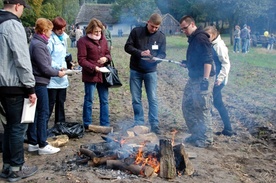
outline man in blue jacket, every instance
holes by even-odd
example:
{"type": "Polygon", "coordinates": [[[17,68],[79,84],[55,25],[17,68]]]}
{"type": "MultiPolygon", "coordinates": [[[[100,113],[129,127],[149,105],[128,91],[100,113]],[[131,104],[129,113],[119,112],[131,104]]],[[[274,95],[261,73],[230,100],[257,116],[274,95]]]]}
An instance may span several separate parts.
{"type": "Polygon", "coordinates": [[[137,27],[132,30],[129,36],[125,45],[125,51],[131,55],[130,60],[130,89],[132,97],[132,102],[134,113],[134,125],[144,125],[144,115],[141,97],[142,97],[142,86],[143,80],[145,87],[146,91],[149,105],[148,120],[151,126],[151,131],[157,134],[160,134],[158,115],[157,83],[157,62],[150,62],[142,59],[145,57],[152,57],[166,58],[166,39],[164,34],[158,30],[162,22],[162,18],[159,14],[155,13],[150,16],[150,17],[145,27],[137,27]]]}
{"type": "Polygon", "coordinates": [[[4,9],[0,11],[0,59],[0,105],[1,119],[4,129],[3,146],[3,168],[0,177],[8,179],[8,181],[13,182],[31,176],[37,172],[37,166],[28,166],[24,165],[25,161],[24,156],[24,136],[28,126],[28,123],[21,123],[21,117],[23,108],[24,98],[29,98],[31,104],[35,104],[37,98],[34,90],[35,80],[32,71],[32,67],[28,48],[27,39],[24,28],[19,18],[23,15],[24,8],[28,6],[24,0],[4,0],[4,9]]]}

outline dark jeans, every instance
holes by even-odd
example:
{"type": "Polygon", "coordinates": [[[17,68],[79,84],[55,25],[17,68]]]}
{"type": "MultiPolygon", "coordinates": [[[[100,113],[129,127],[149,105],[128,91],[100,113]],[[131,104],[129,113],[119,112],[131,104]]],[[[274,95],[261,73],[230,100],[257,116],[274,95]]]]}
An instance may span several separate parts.
{"type": "Polygon", "coordinates": [[[62,88],[64,89],[48,89],[49,103],[49,119],[53,111],[54,105],[55,107],[55,119],[54,121],[55,123],[60,122],[65,122],[65,116],[64,105],[66,98],[66,88],[62,88]]]}
{"type": "Polygon", "coordinates": [[[45,147],[48,143],[46,142],[47,138],[47,125],[49,113],[49,109],[48,90],[46,85],[44,86],[35,86],[35,90],[37,97],[37,102],[36,113],[34,123],[30,123],[27,132],[28,143],[34,145],[38,144],[40,148],[45,147]]]}
{"type": "Polygon", "coordinates": [[[224,85],[222,84],[218,86],[214,86],[213,92],[213,96],[214,104],[215,107],[218,111],[224,124],[224,130],[228,131],[232,131],[232,129],[229,117],[228,112],[224,105],[222,98],[221,90],[223,89],[224,85]]]}
{"type": "Polygon", "coordinates": [[[100,102],[100,125],[103,126],[110,126],[109,115],[108,91],[108,87],[101,83],[97,83],[85,82],[84,85],[85,92],[83,110],[83,123],[85,127],[86,127],[91,124],[92,124],[92,115],[93,111],[92,109],[94,97],[95,90],[97,89],[100,102]]]}
{"type": "Polygon", "coordinates": [[[21,123],[21,119],[23,107],[24,97],[21,95],[15,95],[13,96],[0,96],[0,101],[6,114],[5,113],[6,116],[7,124],[3,124],[4,130],[3,142],[2,146],[3,152],[2,156],[4,165],[5,164],[9,164],[13,167],[21,167],[24,163],[24,136],[28,126],[28,124],[25,124],[21,123]]]}

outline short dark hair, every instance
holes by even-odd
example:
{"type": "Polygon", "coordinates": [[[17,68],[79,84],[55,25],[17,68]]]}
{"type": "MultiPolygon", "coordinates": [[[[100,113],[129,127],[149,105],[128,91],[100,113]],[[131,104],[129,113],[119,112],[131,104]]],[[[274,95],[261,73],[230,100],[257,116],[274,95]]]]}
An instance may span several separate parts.
{"type": "Polygon", "coordinates": [[[62,28],[66,27],[66,23],[67,24],[65,20],[61,17],[57,17],[53,19],[52,22],[54,26],[53,29],[53,31],[62,29],[62,28]]]}
{"type": "Polygon", "coordinates": [[[194,18],[188,15],[184,15],[180,20],[180,24],[184,21],[188,23],[194,22],[195,24],[195,22],[194,18]]]}

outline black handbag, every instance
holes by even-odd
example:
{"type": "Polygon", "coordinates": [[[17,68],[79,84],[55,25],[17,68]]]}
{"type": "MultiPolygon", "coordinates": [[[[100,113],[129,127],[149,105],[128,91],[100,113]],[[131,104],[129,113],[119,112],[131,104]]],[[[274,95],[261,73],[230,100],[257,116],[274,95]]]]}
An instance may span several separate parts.
{"type": "Polygon", "coordinates": [[[111,71],[107,73],[103,73],[103,82],[106,86],[110,88],[121,87],[122,85],[122,84],[119,78],[117,69],[115,67],[113,61],[111,61],[111,64],[107,66],[106,67],[106,68],[111,71]]]}

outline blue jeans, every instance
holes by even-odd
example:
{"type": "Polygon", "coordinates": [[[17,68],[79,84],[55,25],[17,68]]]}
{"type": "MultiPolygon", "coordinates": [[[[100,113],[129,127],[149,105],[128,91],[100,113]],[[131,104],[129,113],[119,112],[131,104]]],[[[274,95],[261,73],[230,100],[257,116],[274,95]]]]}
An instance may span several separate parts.
{"type": "Polygon", "coordinates": [[[247,51],[248,46],[247,43],[248,45],[248,40],[246,38],[242,38],[241,40],[242,44],[242,53],[246,53],[247,51]]]}
{"type": "Polygon", "coordinates": [[[132,97],[132,102],[134,113],[134,124],[136,125],[140,125],[144,124],[144,115],[142,103],[142,82],[144,81],[145,88],[146,90],[149,108],[148,116],[148,120],[151,126],[158,126],[159,122],[158,117],[158,108],[157,87],[157,72],[145,73],[141,73],[134,70],[130,70],[130,89],[132,97]]]}
{"type": "Polygon", "coordinates": [[[108,93],[108,87],[101,83],[97,83],[85,82],[84,85],[85,92],[83,110],[83,123],[85,127],[88,127],[88,125],[92,124],[92,109],[94,97],[95,89],[97,89],[100,102],[100,125],[103,126],[108,126],[110,125],[109,118],[109,112],[108,93]]]}
{"type": "Polygon", "coordinates": [[[22,116],[24,97],[21,95],[5,96],[1,95],[0,97],[0,101],[6,114],[5,114],[7,122],[7,124],[3,124],[4,130],[3,142],[2,147],[3,152],[2,156],[4,164],[8,164],[13,167],[19,167],[23,166],[24,162],[24,136],[28,126],[28,124],[25,124],[21,123],[21,114],[22,116]]]}
{"type": "Polygon", "coordinates": [[[66,100],[66,96],[67,90],[66,88],[58,89],[50,89],[48,88],[49,106],[49,119],[53,111],[54,105],[55,107],[55,123],[60,122],[65,122],[65,111],[64,104],[66,100]]]}
{"type": "Polygon", "coordinates": [[[239,53],[240,49],[240,38],[235,38],[234,41],[234,52],[237,52],[238,51],[239,53]]]}
{"type": "Polygon", "coordinates": [[[224,130],[227,131],[232,131],[231,123],[229,117],[228,112],[225,106],[224,105],[222,98],[221,90],[223,89],[224,85],[225,84],[222,84],[218,86],[214,86],[213,91],[213,102],[215,107],[218,111],[220,115],[224,125],[224,130]]]}
{"type": "Polygon", "coordinates": [[[49,109],[48,90],[46,85],[44,86],[35,86],[35,90],[37,97],[37,102],[36,113],[34,123],[30,123],[27,132],[28,143],[34,145],[38,144],[40,148],[41,148],[45,147],[48,143],[46,142],[47,138],[47,127],[49,115],[49,109]]]}

